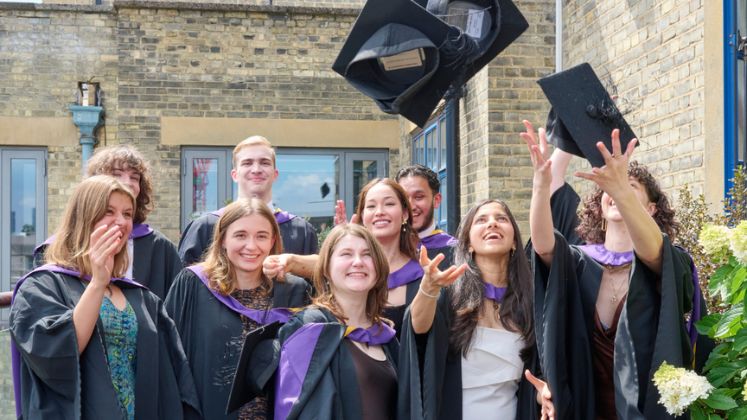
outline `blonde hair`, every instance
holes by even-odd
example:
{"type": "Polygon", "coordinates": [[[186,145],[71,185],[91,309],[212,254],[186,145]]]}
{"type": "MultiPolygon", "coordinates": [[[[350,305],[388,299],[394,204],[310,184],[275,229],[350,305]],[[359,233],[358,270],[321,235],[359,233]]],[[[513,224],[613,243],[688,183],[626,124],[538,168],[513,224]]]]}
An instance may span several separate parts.
{"type": "Polygon", "coordinates": [[[267,147],[270,151],[272,159],[273,167],[276,167],[276,153],[272,145],[269,140],[262,136],[257,135],[251,136],[245,139],[235,146],[232,153],[232,161],[234,170],[237,166],[236,158],[242,149],[249,147],[258,146],[262,146],[267,147]]]}
{"type": "Polygon", "coordinates": [[[314,269],[313,282],[317,294],[312,303],[327,309],[343,322],[348,320],[336,300],[330,277],[330,264],[335,248],[342,239],[347,236],[352,236],[364,239],[370,252],[376,271],[376,281],[373,288],[368,292],[365,311],[367,317],[375,323],[385,320],[381,315],[387,302],[388,294],[388,287],[389,265],[385,255],[378,242],[370,232],[360,225],[348,223],[334,227],[330,232],[322,245],[319,255],[319,261],[314,269]]]}
{"type": "MultiPolygon", "coordinates": [[[[131,200],[134,212],[135,204],[135,198],[130,190],[119,181],[111,176],[101,175],[96,175],[82,181],[75,189],[69,199],[55,235],[55,240],[50,244],[45,253],[45,262],[75,269],[85,276],[92,275],[92,269],[88,253],[90,246],[90,237],[95,225],[106,215],[110,198],[115,193],[120,193],[125,195],[131,200]]],[[[129,266],[127,247],[123,246],[121,250],[114,256],[114,264],[111,277],[123,277],[129,266]]]]}
{"type": "MultiPolygon", "coordinates": [[[[224,295],[228,295],[237,289],[237,283],[235,270],[227,255],[224,247],[225,237],[229,226],[245,216],[256,215],[263,217],[270,223],[272,231],[273,245],[269,255],[274,255],[282,253],[282,239],[279,228],[273,213],[265,203],[256,198],[241,198],[225,207],[225,210],[215,225],[212,242],[205,254],[205,259],[202,265],[209,282],[210,287],[224,295]]],[[[268,293],[272,290],[272,281],[262,274],[262,291],[268,293]]]]}
{"type": "Polygon", "coordinates": [[[133,221],[135,223],[143,223],[153,208],[152,197],[152,180],[149,166],[143,155],[136,149],[128,145],[116,145],[98,149],[87,162],[87,176],[102,175],[112,175],[114,170],[128,168],[134,170],[140,174],[139,188],[140,192],[136,198],[136,206],[133,221]]]}

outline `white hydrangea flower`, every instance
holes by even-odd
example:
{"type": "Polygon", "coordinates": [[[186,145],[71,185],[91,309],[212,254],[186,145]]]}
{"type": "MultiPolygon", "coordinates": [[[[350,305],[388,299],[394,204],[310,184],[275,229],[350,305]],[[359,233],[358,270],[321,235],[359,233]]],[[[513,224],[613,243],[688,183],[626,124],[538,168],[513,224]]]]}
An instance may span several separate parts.
{"type": "Polygon", "coordinates": [[[701,229],[698,240],[699,244],[703,247],[706,254],[713,257],[722,257],[727,255],[731,233],[728,227],[709,223],[707,224],[701,229]]]}
{"type": "Polygon", "coordinates": [[[669,414],[676,416],[682,415],[689,406],[697,400],[706,398],[714,388],[705,377],[698,375],[694,372],[683,368],[677,368],[664,362],[654,375],[653,381],[659,392],[660,396],[659,403],[663,405],[669,414]]]}
{"type": "Polygon", "coordinates": [[[747,220],[743,220],[731,231],[730,240],[731,249],[734,256],[741,264],[747,265],[747,220]]]}

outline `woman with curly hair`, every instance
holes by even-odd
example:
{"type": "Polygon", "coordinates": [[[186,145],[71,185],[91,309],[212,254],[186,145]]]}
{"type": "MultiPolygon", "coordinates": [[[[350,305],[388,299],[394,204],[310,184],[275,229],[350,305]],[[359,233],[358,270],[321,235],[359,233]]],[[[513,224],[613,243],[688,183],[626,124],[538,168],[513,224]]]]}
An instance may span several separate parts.
{"type": "Polygon", "coordinates": [[[183,269],[176,279],[165,301],[166,308],[176,324],[193,374],[205,419],[245,419],[266,418],[269,408],[266,396],[258,396],[227,416],[226,407],[243,339],[252,330],[275,321],[286,322],[291,313],[288,308],[301,307],[308,303],[308,285],[303,279],[289,275],[275,282],[262,273],[262,264],[266,256],[282,252],[282,241],[279,228],[272,211],[258,198],[238,200],[228,205],[215,226],[213,237],[204,262],[183,269]]]}
{"type": "Polygon", "coordinates": [[[557,149],[552,158],[548,157],[546,132],[540,128],[538,137],[531,124],[525,121],[526,132],[520,134],[528,146],[534,168],[533,194],[530,210],[531,245],[535,280],[535,319],[537,342],[547,387],[543,393],[543,417],[592,419],[672,418],[658,402],[658,394],[650,379],[663,361],[679,366],[691,366],[694,356],[692,347],[697,337],[691,321],[685,321],[685,314],[693,310],[692,318],[698,319],[701,304],[689,254],[671,244],[679,228],[668,199],[647,169],[629,160],[637,140],[631,140],[626,149],[622,151],[619,129],[612,130],[611,152],[601,141],[596,145],[604,160],[604,166],[585,172],[576,172],[576,176],[594,182],[598,187],[584,203],[575,237],[569,230],[575,223],[573,211],[567,208],[573,193],[569,186],[560,186],[570,155],[557,149]],[[578,240],[586,245],[573,245],[578,240]]]}
{"type": "MultiPolygon", "coordinates": [[[[126,247],[130,262],[125,275],[148,287],[155,294],[164,300],[175,277],[183,267],[175,245],[160,232],[145,223],[148,215],[153,209],[153,193],[150,167],[142,154],[130,145],[116,145],[98,149],[87,163],[87,176],[108,175],[116,178],[131,190],[136,199],[136,204],[133,216],[133,228],[126,243],[126,247]]],[[[53,240],[54,235],[35,249],[34,253],[37,264],[41,264],[44,251],[53,240]]]]}

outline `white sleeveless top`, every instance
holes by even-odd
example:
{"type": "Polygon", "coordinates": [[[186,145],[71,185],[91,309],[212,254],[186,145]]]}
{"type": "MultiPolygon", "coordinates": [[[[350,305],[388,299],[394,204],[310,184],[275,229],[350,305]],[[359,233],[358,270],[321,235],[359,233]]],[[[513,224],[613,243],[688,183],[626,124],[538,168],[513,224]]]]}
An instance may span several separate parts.
{"type": "Polygon", "coordinates": [[[501,419],[514,419],[516,415],[517,403],[517,398],[516,394],[523,370],[524,365],[519,352],[526,346],[520,334],[501,329],[496,329],[477,326],[474,333],[473,343],[466,357],[462,357],[462,403],[464,420],[482,420],[490,418],[501,419]]]}

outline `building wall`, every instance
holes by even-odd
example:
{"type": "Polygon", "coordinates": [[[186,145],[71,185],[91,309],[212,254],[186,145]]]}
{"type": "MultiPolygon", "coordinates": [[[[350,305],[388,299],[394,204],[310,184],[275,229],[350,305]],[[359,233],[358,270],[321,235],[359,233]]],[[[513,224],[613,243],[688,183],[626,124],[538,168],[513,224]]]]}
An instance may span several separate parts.
{"type": "MultiPolygon", "coordinates": [[[[705,109],[704,92],[706,85],[704,70],[706,40],[704,36],[705,18],[703,0],[626,2],[611,0],[579,0],[564,2],[563,55],[565,68],[588,61],[611,92],[619,95],[618,103],[623,111],[629,111],[625,116],[642,143],[633,157],[649,166],[668,192],[675,197],[678,190],[687,184],[696,194],[703,193],[708,179],[723,172],[723,157],[721,161],[721,170],[706,171],[704,160],[705,149],[712,147],[705,140],[705,109]]],[[[709,140],[716,146],[723,137],[713,137],[709,140]]],[[[721,85],[709,85],[709,89],[721,90],[721,85]]]]}
{"type": "Polygon", "coordinates": [[[114,6],[54,5],[0,6],[0,31],[7,32],[0,55],[0,128],[8,128],[0,137],[0,144],[49,146],[49,232],[54,230],[67,197],[80,177],[80,147],[68,108],[78,81],[95,76],[105,93],[106,127],[99,131],[100,144],[133,143],[150,159],[155,181],[155,209],[148,221],[176,241],[179,234],[180,189],[181,145],[166,137],[164,121],[186,125],[208,121],[230,121],[213,125],[197,144],[231,145],[252,134],[276,133],[279,137],[291,128],[307,128],[303,134],[274,143],[281,146],[330,147],[330,136],[338,147],[374,147],[379,144],[391,148],[390,168],[398,167],[397,119],[380,112],[372,102],[352,88],[330,68],[357,14],[356,10],[339,7],[329,8],[321,2],[281,2],[262,6],[218,4],[117,1],[114,6]],[[390,132],[394,141],[382,142],[390,132]],[[52,133],[60,133],[60,138],[49,138],[52,133]],[[26,131],[31,137],[18,138],[26,131]]]}

